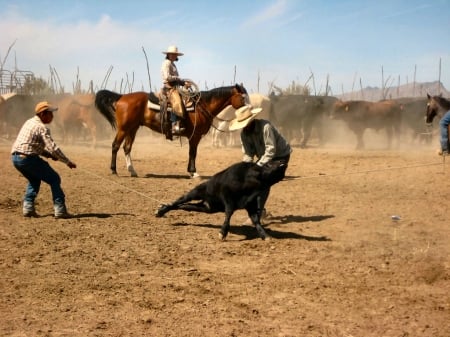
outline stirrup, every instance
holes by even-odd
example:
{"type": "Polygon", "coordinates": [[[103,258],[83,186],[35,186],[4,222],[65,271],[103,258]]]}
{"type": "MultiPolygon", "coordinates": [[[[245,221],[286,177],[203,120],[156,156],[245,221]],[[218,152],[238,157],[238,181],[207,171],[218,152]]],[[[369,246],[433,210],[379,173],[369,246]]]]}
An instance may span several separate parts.
{"type": "Polygon", "coordinates": [[[178,121],[179,122],[175,122],[172,127],[172,133],[175,134],[179,134],[183,132],[184,130],[185,132],[185,128],[180,126],[180,122],[178,121]]]}

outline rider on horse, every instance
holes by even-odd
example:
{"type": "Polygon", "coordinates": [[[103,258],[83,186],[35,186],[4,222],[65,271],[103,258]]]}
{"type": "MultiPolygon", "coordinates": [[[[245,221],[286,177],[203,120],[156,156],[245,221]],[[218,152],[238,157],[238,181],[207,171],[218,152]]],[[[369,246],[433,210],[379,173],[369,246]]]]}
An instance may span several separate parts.
{"type": "Polygon", "coordinates": [[[186,118],[186,108],[178,90],[178,86],[183,86],[190,87],[190,82],[182,80],[179,76],[175,61],[178,61],[178,57],[185,54],[178,52],[178,48],[175,46],[169,46],[167,50],[162,53],[167,55],[161,66],[161,71],[163,86],[161,90],[161,115],[163,116],[166,138],[172,140],[172,134],[177,135],[184,131],[184,127],[181,124],[182,120],[186,118]],[[171,113],[167,110],[169,103],[171,108],[171,113]]]}

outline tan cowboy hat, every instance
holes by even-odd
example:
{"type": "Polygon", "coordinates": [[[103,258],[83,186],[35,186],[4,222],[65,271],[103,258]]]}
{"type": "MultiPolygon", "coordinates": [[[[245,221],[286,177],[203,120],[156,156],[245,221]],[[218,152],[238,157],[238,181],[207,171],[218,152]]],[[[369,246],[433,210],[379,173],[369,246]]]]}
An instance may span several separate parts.
{"type": "Polygon", "coordinates": [[[167,50],[168,51],[161,52],[167,55],[168,54],[177,54],[175,55],[180,56],[184,55],[184,53],[178,52],[178,50],[177,46],[169,46],[167,50]]]}
{"type": "Polygon", "coordinates": [[[43,101],[38,103],[37,104],[35,107],[35,113],[38,114],[44,111],[49,111],[53,112],[58,110],[58,108],[53,106],[48,102],[47,101],[43,101]]]}
{"type": "Polygon", "coordinates": [[[230,121],[229,130],[232,131],[236,130],[241,129],[248,125],[250,121],[254,119],[262,110],[262,108],[254,108],[250,105],[244,105],[244,106],[236,110],[235,114],[236,116],[237,117],[230,121]]]}

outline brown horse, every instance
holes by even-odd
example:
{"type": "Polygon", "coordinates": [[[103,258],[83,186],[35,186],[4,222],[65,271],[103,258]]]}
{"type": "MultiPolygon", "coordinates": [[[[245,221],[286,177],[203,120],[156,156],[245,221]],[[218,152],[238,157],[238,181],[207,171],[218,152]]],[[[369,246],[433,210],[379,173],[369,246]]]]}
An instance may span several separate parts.
{"type": "MultiPolygon", "coordinates": [[[[130,153],[138,128],[143,125],[162,134],[163,126],[158,99],[154,93],[136,92],[123,95],[106,90],[100,90],[96,95],[95,104],[100,113],[107,119],[113,128],[118,129],[112,144],[111,172],[117,175],[116,166],[117,153],[123,141],[126,140],[123,147],[128,170],[133,177],[138,176],[133,167],[130,153]]],[[[241,85],[237,84],[233,86],[221,87],[206,91],[201,91],[192,109],[188,109],[188,114],[184,121],[185,129],[180,135],[189,139],[189,160],[187,170],[191,177],[197,177],[195,162],[197,153],[197,148],[202,136],[208,133],[214,117],[230,104],[236,109],[248,103],[248,95],[246,89],[241,85]]]]}
{"type": "Polygon", "coordinates": [[[69,94],[61,97],[54,103],[59,107],[58,112],[55,116],[55,125],[60,128],[62,133],[63,143],[67,143],[67,142],[71,135],[73,140],[76,134],[81,128],[85,127],[89,130],[92,140],[92,147],[96,147],[97,135],[97,124],[94,118],[94,104],[95,98],[94,94],[69,94]]]}
{"type": "Polygon", "coordinates": [[[431,124],[436,116],[442,117],[446,112],[450,110],[450,100],[447,99],[441,96],[432,96],[428,94],[427,95],[427,102],[426,119],[426,123],[431,124]]]}

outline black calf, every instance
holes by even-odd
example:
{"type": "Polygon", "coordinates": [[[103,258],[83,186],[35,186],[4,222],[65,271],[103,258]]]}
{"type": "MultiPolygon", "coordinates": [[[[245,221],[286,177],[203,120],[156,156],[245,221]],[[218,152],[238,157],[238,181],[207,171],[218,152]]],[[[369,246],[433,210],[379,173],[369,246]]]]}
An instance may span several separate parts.
{"type": "Polygon", "coordinates": [[[200,184],[190,191],[182,196],[171,204],[164,204],[159,207],[156,213],[156,217],[161,217],[169,211],[178,209],[183,210],[210,213],[225,212],[225,219],[219,234],[221,239],[225,240],[230,228],[230,220],[235,210],[242,209],[246,209],[248,214],[256,228],[259,236],[264,240],[267,236],[261,224],[260,219],[262,209],[260,199],[261,193],[268,190],[274,184],[280,181],[284,178],[287,166],[284,161],[273,161],[262,167],[255,164],[242,162],[235,164],[216,174],[207,181],[200,184]],[[200,200],[195,203],[190,203],[194,200],[200,200]]]}

